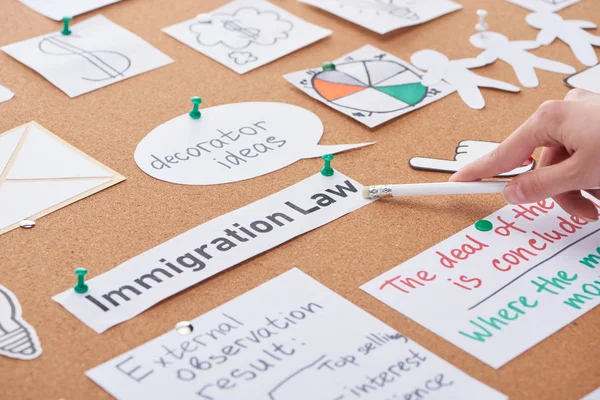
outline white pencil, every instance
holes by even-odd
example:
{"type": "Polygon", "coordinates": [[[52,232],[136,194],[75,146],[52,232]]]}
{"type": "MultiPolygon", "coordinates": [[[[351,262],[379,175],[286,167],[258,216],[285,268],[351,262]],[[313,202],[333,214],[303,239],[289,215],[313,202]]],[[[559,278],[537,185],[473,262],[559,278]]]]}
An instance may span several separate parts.
{"type": "Polygon", "coordinates": [[[443,182],[416,184],[379,185],[364,187],[362,193],[364,198],[369,199],[388,197],[400,197],[419,196],[442,195],[474,194],[495,193],[499,193],[503,191],[506,186],[510,181],[508,180],[500,181],[464,182],[443,182]]]}

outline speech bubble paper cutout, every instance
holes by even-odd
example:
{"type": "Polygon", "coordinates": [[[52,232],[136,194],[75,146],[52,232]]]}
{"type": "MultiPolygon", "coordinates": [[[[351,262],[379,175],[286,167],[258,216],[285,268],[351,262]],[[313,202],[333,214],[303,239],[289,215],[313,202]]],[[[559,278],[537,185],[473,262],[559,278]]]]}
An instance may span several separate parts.
{"type": "MultiPolygon", "coordinates": [[[[453,160],[440,159],[420,157],[414,157],[409,160],[409,164],[413,169],[442,172],[449,172],[453,173],[464,167],[468,164],[485,155],[492,151],[499,146],[500,143],[474,140],[465,140],[460,142],[455,151],[455,156],[453,160]]],[[[531,170],[535,167],[535,161],[531,158],[527,163],[503,174],[498,177],[510,177],[522,174],[531,170]]]]}
{"type": "Polygon", "coordinates": [[[145,173],[157,179],[173,183],[188,185],[208,185],[235,182],[257,177],[280,169],[304,158],[313,158],[366,146],[374,143],[339,145],[317,145],[323,133],[323,126],[319,118],[310,111],[289,104],[270,102],[250,102],[224,105],[203,109],[201,119],[193,119],[186,113],[157,127],[138,143],[134,158],[137,164],[145,173]]]}
{"type": "Polygon", "coordinates": [[[42,352],[41,345],[35,329],[22,318],[22,311],[21,306],[16,296],[4,286],[0,285],[0,355],[23,360],[31,360],[40,356],[42,352]]]}

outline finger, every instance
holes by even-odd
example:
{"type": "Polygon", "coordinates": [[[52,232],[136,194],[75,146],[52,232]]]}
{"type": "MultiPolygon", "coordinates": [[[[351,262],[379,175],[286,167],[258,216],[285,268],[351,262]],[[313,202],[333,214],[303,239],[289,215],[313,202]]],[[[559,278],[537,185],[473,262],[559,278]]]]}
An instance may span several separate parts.
{"type": "Polygon", "coordinates": [[[567,102],[551,101],[545,103],[522,125],[494,150],[460,170],[449,179],[453,181],[473,181],[496,176],[513,169],[519,166],[528,159],[536,148],[542,146],[556,147],[561,145],[561,124],[565,116],[575,104],[567,102]]]}
{"type": "Polygon", "coordinates": [[[586,90],[577,88],[570,90],[565,96],[565,100],[568,101],[572,101],[581,102],[586,101],[595,96],[595,94],[586,90]]]}
{"type": "Polygon", "coordinates": [[[584,189],[581,186],[581,177],[578,169],[579,165],[578,157],[573,156],[557,164],[540,168],[536,170],[525,173],[513,179],[511,183],[505,188],[503,194],[507,202],[511,204],[516,204],[533,203],[568,191],[584,189]]]}
{"type": "Polygon", "coordinates": [[[534,168],[534,163],[533,161],[527,165],[517,168],[502,174],[501,174],[496,177],[512,177],[523,174],[524,173],[530,171],[534,168]]]}
{"type": "Polygon", "coordinates": [[[570,155],[567,150],[563,147],[544,147],[541,154],[539,163],[538,167],[540,168],[549,166],[560,163],[570,157],[570,155]]]}
{"type": "MultiPolygon", "coordinates": [[[[584,191],[586,192],[597,199],[600,200],[600,189],[588,189],[584,191]]],[[[600,208],[600,203],[598,203],[598,207],[600,208]]]]}
{"type": "Polygon", "coordinates": [[[577,190],[563,193],[554,196],[553,198],[556,202],[563,210],[571,215],[581,218],[589,222],[592,221],[597,221],[599,217],[598,210],[591,201],[583,197],[582,192],[577,190]]]}

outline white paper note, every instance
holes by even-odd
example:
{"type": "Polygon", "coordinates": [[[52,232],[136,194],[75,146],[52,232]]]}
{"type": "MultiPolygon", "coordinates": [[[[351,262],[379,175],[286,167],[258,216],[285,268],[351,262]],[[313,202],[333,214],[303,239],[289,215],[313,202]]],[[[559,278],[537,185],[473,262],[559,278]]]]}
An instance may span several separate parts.
{"type": "Polygon", "coordinates": [[[380,34],[385,34],[397,29],[420,24],[458,10],[463,7],[456,2],[447,0],[388,0],[384,1],[380,0],[299,0],[302,2],[322,9],[356,24],[380,34]]]}
{"type": "Polygon", "coordinates": [[[157,68],[170,64],[173,60],[134,34],[107,19],[100,14],[82,22],[71,25],[71,35],[64,35],[59,32],[55,32],[2,47],[4,52],[42,75],[49,81],[72,98],[157,68]]]}
{"type": "Polygon", "coordinates": [[[102,7],[111,4],[121,1],[122,0],[18,0],[35,11],[47,17],[57,21],[61,20],[64,17],[73,17],[102,7]]]}
{"type": "Polygon", "coordinates": [[[248,72],[329,36],[332,32],[303,20],[265,0],[235,0],[199,18],[193,18],[163,29],[164,32],[200,52],[241,74],[248,72]]]}
{"type": "Polygon", "coordinates": [[[201,119],[193,119],[186,113],[159,126],[142,139],[135,151],[136,164],[146,173],[155,178],[174,183],[193,185],[207,185],[234,182],[259,176],[282,168],[304,158],[317,157],[365,146],[373,143],[341,145],[317,145],[323,133],[323,126],[319,118],[311,112],[297,106],[283,103],[255,102],[223,105],[201,110],[201,119]]]}
{"type": "Polygon", "coordinates": [[[287,74],[284,78],[308,95],[372,128],[390,120],[438,100],[454,92],[453,88],[442,81],[428,87],[423,85],[421,81],[424,73],[403,60],[370,45],[365,46],[334,61],[335,70],[325,70],[318,68],[287,74]]]}
{"type": "Polygon", "coordinates": [[[295,237],[328,223],[370,203],[362,197],[360,184],[336,171],[333,176],[325,177],[319,173],[279,192],[198,226],[152,249],[133,258],[105,273],[88,281],[89,291],[84,294],[77,294],[71,287],[52,298],[98,333],[137,315],[160,301],[239,263],[277,246],[295,237]]]}
{"type": "MultiPolygon", "coordinates": [[[[495,368],[500,367],[600,303],[600,223],[588,223],[578,218],[569,216],[550,199],[532,205],[508,206],[485,218],[495,226],[492,231],[482,232],[472,226],[363,285],[362,289],[477,358],[495,368]]],[[[600,202],[594,199],[599,210],[600,202]]]]}
{"type": "Polygon", "coordinates": [[[0,103],[7,101],[13,98],[14,97],[14,93],[12,91],[5,87],[1,85],[0,86],[0,103]]]}
{"type": "Polygon", "coordinates": [[[600,64],[577,73],[565,79],[565,82],[570,86],[574,88],[584,89],[592,92],[600,94],[600,64]]]}
{"type": "Polygon", "coordinates": [[[21,220],[35,220],[90,195],[123,181],[125,178],[114,171],[88,156],[34,122],[30,122],[0,135],[0,235],[18,227],[21,220]]]}
{"type": "Polygon", "coordinates": [[[504,395],[477,381],[346,300],[297,269],[292,270],[191,321],[193,332],[183,336],[176,331],[168,332],[87,372],[88,377],[118,399],[193,399],[216,400],[260,399],[279,400],[347,400],[367,398],[380,399],[412,399],[425,398],[435,400],[484,399],[488,400],[507,399],[504,395]]]}
{"type": "Polygon", "coordinates": [[[600,400],[600,388],[597,389],[591,393],[590,393],[581,399],[582,400],[600,400]]]}
{"type": "Polygon", "coordinates": [[[581,0],[506,0],[512,3],[527,9],[534,11],[539,11],[556,12],[562,9],[579,2],[581,0]]]}

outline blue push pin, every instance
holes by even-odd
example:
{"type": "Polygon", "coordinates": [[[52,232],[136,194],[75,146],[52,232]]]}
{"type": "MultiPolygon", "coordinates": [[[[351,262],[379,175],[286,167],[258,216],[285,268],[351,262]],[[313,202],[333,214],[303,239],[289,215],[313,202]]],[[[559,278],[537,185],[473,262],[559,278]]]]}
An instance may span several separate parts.
{"type": "Polygon", "coordinates": [[[201,115],[201,113],[199,110],[199,106],[202,102],[202,99],[198,97],[192,97],[191,100],[194,105],[192,111],[189,112],[189,116],[193,119],[200,119],[201,115]]]}

